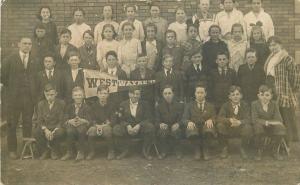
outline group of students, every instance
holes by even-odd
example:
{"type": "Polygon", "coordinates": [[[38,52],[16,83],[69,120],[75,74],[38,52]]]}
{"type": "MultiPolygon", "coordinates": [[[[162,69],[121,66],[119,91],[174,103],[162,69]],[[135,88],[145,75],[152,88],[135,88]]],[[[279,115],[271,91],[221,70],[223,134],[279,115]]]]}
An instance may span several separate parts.
{"type": "Polygon", "coordinates": [[[104,6],[103,11],[104,20],[95,26],[94,33],[84,21],[85,12],[79,7],[73,13],[75,22],[67,28],[63,28],[58,37],[56,25],[51,19],[52,14],[49,7],[45,6],[41,8],[38,15],[40,22],[35,26],[33,38],[21,37],[19,44],[19,51],[10,56],[3,62],[2,73],[2,82],[7,89],[8,135],[7,139],[10,157],[15,160],[17,146],[16,129],[19,118],[22,113],[23,137],[32,137],[32,117],[35,124],[33,135],[36,139],[43,159],[47,158],[51,154],[51,159],[59,159],[60,143],[66,139],[67,151],[60,159],[67,160],[75,157],[75,147],[77,152],[76,160],[91,159],[95,156],[95,144],[98,137],[104,138],[108,145],[108,159],[123,159],[129,152],[129,137],[141,137],[143,141],[142,154],[148,159],[152,158],[150,150],[155,142],[161,160],[167,155],[169,146],[173,146],[178,159],[182,157],[181,142],[182,138],[188,138],[194,146],[196,160],[201,159],[201,153],[205,160],[210,160],[209,144],[211,140],[218,139],[221,147],[221,158],[228,157],[228,138],[234,136],[242,138],[241,157],[247,158],[245,147],[254,135],[257,152],[256,159],[261,160],[262,140],[266,135],[272,138],[275,158],[282,159],[276,149],[284,137],[287,142],[299,140],[295,120],[295,109],[297,105],[296,91],[300,86],[300,67],[295,65],[294,61],[283,48],[280,39],[274,35],[273,24],[270,16],[261,9],[261,0],[251,0],[253,10],[244,17],[234,6],[235,0],[222,0],[223,10],[215,16],[209,13],[209,0],[200,0],[198,13],[186,20],[184,8],[176,8],[176,22],[169,24],[160,15],[159,5],[150,5],[151,17],[142,22],[136,19],[137,6],[131,5],[123,6],[128,19],[119,24],[112,20],[112,6],[104,6]],[[97,89],[97,98],[84,98],[84,74],[82,69],[98,70],[122,80],[155,80],[155,84],[141,87],[134,87],[114,93],[109,92],[109,88],[102,84],[97,89]]]}

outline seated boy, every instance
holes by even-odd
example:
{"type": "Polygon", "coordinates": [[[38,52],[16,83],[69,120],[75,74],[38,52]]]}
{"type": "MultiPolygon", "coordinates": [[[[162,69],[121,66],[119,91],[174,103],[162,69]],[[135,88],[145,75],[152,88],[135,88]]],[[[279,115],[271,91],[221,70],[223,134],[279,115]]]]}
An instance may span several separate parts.
{"type": "Polygon", "coordinates": [[[182,138],[182,131],[180,127],[183,113],[183,108],[184,108],[183,104],[178,102],[174,97],[173,87],[167,84],[162,90],[163,99],[158,105],[155,109],[155,121],[157,129],[158,143],[160,144],[159,149],[160,152],[159,159],[163,159],[166,155],[168,151],[167,149],[170,145],[173,146],[175,145],[175,150],[177,158],[180,159],[182,155],[181,152],[181,145],[180,141],[182,138]]]}
{"type": "Polygon", "coordinates": [[[222,149],[221,158],[228,158],[228,138],[233,137],[237,137],[241,138],[240,153],[243,160],[248,158],[245,148],[249,140],[252,135],[252,129],[250,117],[250,108],[248,104],[242,100],[241,88],[237,86],[231,86],[228,93],[229,101],[223,104],[218,115],[217,122],[217,129],[219,134],[220,142],[222,149]]]}
{"type": "Polygon", "coordinates": [[[74,157],[73,152],[74,144],[76,144],[77,153],[76,160],[83,160],[85,157],[84,153],[85,149],[86,141],[86,134],[91,122],[91,110],[89,106],[84,102],[84,90],[80,87],[74,87],[72,91],[72,98],[74,102],[68,105],[65,112],[65,120],[64,127],[66,128],[67,138],[67,151],[65,155],[60,159],[63,160],[68,160],[74,157]]]}
{"type": "Polygon", "coordinates": [[[57,92],[57,97],[62,99],[63,97],[63,73],[56,67],[56,63],[54,55],[50,53],[46,53],[43,58],[44,68],[44,70],[38,72],[36,80],[36,84],[37,88],[38,99],[41,100],[45,98],[44,95],[44,89],[45,85],[49,83],[53,85],[57,92]]]}
{"type": "Polygon", "coordinates": [[[54,86],[47,84],[44,88],[44,94],[46,99],[42,100],[38,103],[37,110],[37,125],[34,131],[34,136],[36,139],[39,150],[42,154],[40,159],[44,159],[48,158],[51,150],[51,158],[54,160],[58,159],[59,145],[64,135],[64,129],[61,127],[63,123],[64,119],[64,113],[65,105],[64,101],[60,100],[56,98],[57,93],[54,86]]]}
{"type": "Polygon", "coordinates": [[[129,146],[128,139],[134,137],[139,137],[143,139],[143,146],[142,150],[143,154],[146,159],[151,160],[152,156],[149,153],[150,149],[152,145],[155,134],[155,130],[154,126],[152,122],[152,114],[149,106],[147,102],[141,100],[141,89],[138,87],[130,87],[129,92],[129,100],[125,101],[120,104],[119,115],[119,122],[113,129],[113,133],[116,140],[118,144],[122,146],[122,153],[116,157],[119,159],[124,158],[128,154],[129,150],[129,146]]]}
{"type": "Polygon", "coordinates": [[[108,86],[103,85],[99,85],[97,89],[97,93],[98,101],[95,102],[91,107],[93,124],[89,129],[87,133],[88,136],[89,152],[87,159],[90,160],[95,156],[95,142],[97,138],[103,138],[107,141],[108,149],[108,154],[107,159],[110,160],[114,159],[114,147],[112,135],[112,126],[114,125],[115,121],[114,117],[116,116],[116,110],[117,108],[116,103],[114,103],[110,97],[109,90],[108,86]]]}
{"type": "Polygon", "coordinates": [[[162,88],[166,85],[168,84],[172,86],[174,91],[175,98],[179,101],[183,102],[184,98],[183,78],[181,72],[178,71],[173,68],[174,64],[174,58],[170,55],[164,55],[163,58],[163,69],[160,71],[156,73],[155,78],[156,82],[155,87],[156,90],[155,95],[156,103],[157,103],[162,99],[161,94],[162,96],[162,88]]]}
{"type": "Polygon", "coordinates": [[[270,137],[273,142],[273,156],[276,160],[280,160],[284,159],[280,155],[278,149],[279,144],[286,134],[286,129],[283,122],[278,106],[275,101],[272,101],[273,94],[272,93],[272,89],[265,85],[261,85],[259,89],[258,96],[258,100],[253,102],[251,108],[251,114],[252,120],[254,127],[254,131],[256,142],[257,154],[255,158],[257,160],[261,160],[261,156],[263,145],[263,140],[265,136],[270,137]]]}
{"type": "Polygon", "coordinates": [[[215,120],[216,114],[214,106],[205,100],[207,93],[206,88],[204,84],[199,83],[195,87],[195,100],[187,104],[184,110],[183,119],[182,123],[185,129],[186,136],[191,142],[194,146],[195,152],[194,158],[199,161],[201,156],[200,153],[200,147],[202,144],[202,152],[204,160],[209,160],[210,156],[208,148],[209,141],[213,139],[216,134],[215,127],[215,120]]]}

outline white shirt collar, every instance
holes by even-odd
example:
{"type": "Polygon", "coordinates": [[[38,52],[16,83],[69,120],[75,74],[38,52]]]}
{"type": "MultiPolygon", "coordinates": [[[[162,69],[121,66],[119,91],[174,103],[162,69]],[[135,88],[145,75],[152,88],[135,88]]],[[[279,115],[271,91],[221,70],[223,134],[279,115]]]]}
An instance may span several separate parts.
{"type": "Polygon", "coordinates": [[[113,67],[115,68],[108,68],[108,74],[111,74],[116,75],[117,69],[117,67],[113,67]]]}
{"type": "MultiPolygon", "coordinates": [[[[168,69],[164,68],[164,71],[167,76],[167,73],[168,69]]],[[[170,72],[171,75],[173,70],[172,68],[169,70],[170,72]]]]}
{"type": "Polygon", "coordinates": [[[146,40],[146,43],[148,43],[156,46],[157,44],[156,40],[150,41],[146,40]]]}

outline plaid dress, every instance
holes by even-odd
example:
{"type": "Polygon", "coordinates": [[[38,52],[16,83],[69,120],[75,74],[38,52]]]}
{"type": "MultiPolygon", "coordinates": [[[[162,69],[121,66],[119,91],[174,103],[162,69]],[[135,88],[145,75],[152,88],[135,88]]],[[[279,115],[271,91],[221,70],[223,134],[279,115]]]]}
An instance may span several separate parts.
{"type": "MultiPolygon", "coordinates": [[[[296,107],[298,103],[296,92],[299,89],[300,85],[300,65],[296,65],[296,64],[293,58],[284,50],[282,50],[279,57],[278,56],[278,61],[275,65],[275,74],[274,78],[275,82],[275,91],[277,98],[278,103],[280,107],[284,107],[288,108],[292,107],[296,107]]],[[[269,65],[271,59],[274,55],[272,53],[268,58],[265,64],[265,72],[267,71],[268,63],[269,65]]]]}

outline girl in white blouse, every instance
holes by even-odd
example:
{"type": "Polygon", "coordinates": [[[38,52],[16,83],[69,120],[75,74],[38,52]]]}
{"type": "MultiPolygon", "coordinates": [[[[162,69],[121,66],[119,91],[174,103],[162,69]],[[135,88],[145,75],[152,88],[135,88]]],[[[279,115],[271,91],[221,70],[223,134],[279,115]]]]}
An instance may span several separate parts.
{"type": "Polygon", "coordinates": [[[185,11],[182,7],[178,7],[175,12],[176,19],[177,20],[169,25],[168,29],[175,31],[177,36],[177,40],[179,43],[180,44],[187,40],[187,32],[186,15],[185,11]]]}

